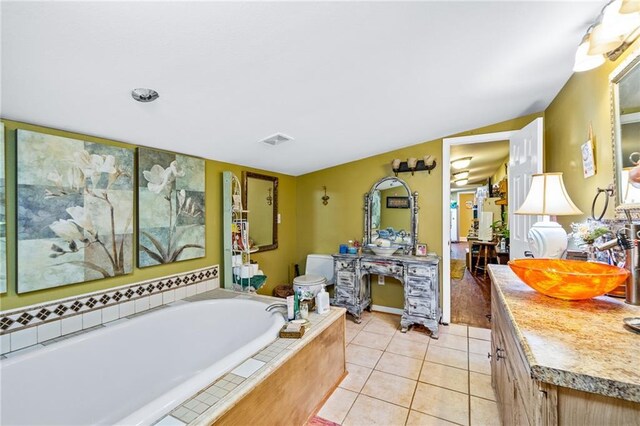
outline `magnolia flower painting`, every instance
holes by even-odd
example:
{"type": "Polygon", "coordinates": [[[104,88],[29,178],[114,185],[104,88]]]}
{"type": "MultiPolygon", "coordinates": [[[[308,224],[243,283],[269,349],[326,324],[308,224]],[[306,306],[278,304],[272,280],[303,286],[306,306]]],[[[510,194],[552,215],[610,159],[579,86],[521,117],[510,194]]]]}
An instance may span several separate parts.
{"type": "Polygon", "coordinates": [[[134,155],[130,149],[22,130],[17,131],[18,207],[18,292],[21,293],[132,273],[133,241],[133,201],[134,155]]]}
{"type": "Polygon", "coordinates": [[[204,160],[193,157],[145,148],[140,148],[138,152],[138,227],[138,266],[145,267],[203,257],[205,253],[205,175],[204,160]]]}

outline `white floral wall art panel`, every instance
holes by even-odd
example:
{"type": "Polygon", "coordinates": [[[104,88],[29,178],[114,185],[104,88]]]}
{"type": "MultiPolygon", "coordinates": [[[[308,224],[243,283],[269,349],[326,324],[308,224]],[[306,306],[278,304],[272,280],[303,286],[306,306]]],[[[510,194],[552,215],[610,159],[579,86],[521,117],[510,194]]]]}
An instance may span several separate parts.
{"type": "Polygon", "coordinates": [[[133,197],[134,159],[133,150],[119,147],[23,130],[17,131],[18,260],[18,292],[22,293],[132,273],[133,243],[133,197]]]}
{"type": "Polygon", "coordinates": [[[146,148],[138,148],[138,267],[145,267],[204,257],[205,253],[205,161],[198,158],[146,148]]]}

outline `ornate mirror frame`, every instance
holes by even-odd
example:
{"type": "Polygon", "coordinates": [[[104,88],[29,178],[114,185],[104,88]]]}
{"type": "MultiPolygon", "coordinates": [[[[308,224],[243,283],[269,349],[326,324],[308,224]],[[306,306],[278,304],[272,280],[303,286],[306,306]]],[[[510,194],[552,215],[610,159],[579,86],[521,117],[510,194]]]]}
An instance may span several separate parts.
{"type": "Polygon", "coordinates": [[[616,212],[621,213],[625,211],[633,212],[636,216],[640,211],[640,204],[623,204],[621,198],[622,183],[619,176],[621,171],[617,169],[622,166],[622,150],[621,131],[619,99],[619,82],[633,69],[640,66],[640,46],[635,48],[623,62],[619,64],[609,76],[610,106],[611,132],[615,194],[616,206],[616,212]]]}
{"type": "MultiPolygon", "coordinates": [[[[255,173],[242,171],[243,181],[242,199],[244,208],[249,210],[249,216],[251,208],[248,204],[247,205],[249,188],[248,182],[249,178],[271,181],[273,183],[272,206],[273,213],[272,228],[272,244],[259,246],[259,252],[277,249],[278,247],[277,221],[278,209],[278,177],[255,173]]],[[[249,220],[249,227],[251,227],[250,218],[249,220]]]]}
{"type": "Polygon", "coordinates": [[[417,245],[418,225],[418,192],[412,192],[406,182],[399,178],[395,177],[386,177],[377,181],[371,188],[369,192],[364,195],[364,242],[365,246],[372,243],[371,238],[371,218],[373,195],[379,185],[386,182],[397,182],[401,184],[407,192],[409,200],[409,208],[411,219],[411,241],[409,244],[403,243],[397,243],[395,244],[403,246],[403,254],[415,254],[417,245]]]}

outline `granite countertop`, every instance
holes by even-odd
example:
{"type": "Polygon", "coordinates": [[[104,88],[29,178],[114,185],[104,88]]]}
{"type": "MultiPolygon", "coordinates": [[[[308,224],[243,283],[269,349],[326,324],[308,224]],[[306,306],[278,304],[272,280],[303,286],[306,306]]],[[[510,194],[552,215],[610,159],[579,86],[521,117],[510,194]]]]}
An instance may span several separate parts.
{"type": "Polygon", "coordinates": [[[492,280],[516,335],[530,368],[533,379],[560,386],[636,402],[640,402],[640,333],[636,333],[625,327],[623,321],[624,317],[640,317],[640,307],[627,304],[623,300],[604,296],[582,301],[566,301],[549,297],[535,291],[522,282],[507,265],[490,265],[489,269],[492,280]]]}

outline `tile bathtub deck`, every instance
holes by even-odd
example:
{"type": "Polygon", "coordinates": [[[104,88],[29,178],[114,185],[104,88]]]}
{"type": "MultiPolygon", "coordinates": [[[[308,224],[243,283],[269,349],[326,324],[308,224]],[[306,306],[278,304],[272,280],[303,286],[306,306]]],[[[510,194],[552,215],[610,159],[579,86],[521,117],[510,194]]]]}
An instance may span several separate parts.
{"type": "Polygon", "coordinates": [[[412,330],[405,334],[399,331],[399,317],[394,315],[374,313],[364,315],[362,324],[355,324],[348,318],[346,329],[346,357],[348,374],[317,414],[319,418],[342,425],[383,425],[387,426],[444,425],[499,425],[500,421],[494,393],[491,386],[490,365],[487,355],[490,350],[490,330],[453,324],[440,327],[441,334],[439,340],[430,339],[424,331],[412,330]]]}

